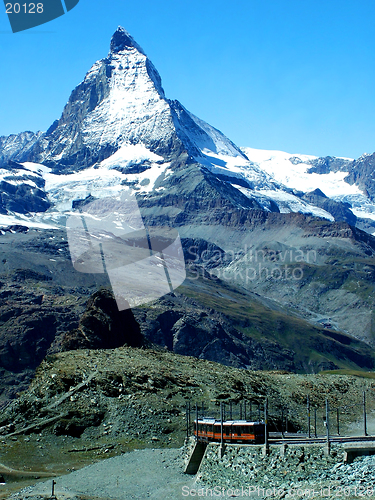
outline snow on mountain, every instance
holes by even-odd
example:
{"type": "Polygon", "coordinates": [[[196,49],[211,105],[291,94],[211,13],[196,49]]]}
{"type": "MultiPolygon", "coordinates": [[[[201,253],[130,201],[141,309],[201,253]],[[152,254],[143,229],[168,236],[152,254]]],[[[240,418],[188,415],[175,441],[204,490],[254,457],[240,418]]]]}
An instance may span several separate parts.
{"type": "Polygon", "coordinates": [[[123,168],[129,167],[136,164],[141,164],[146,161],[150,161],[162,163],[164,158],[148,150],[145,146],[141,144],[136,145],[124,145],[115,153],[111,156],[105,160],[101,162],[101,166],[111,169],[112,168],[123,168]]]}
{"type": "Polygon", "coordinates": [[[164,162],[163,158],[149,151],[143,146],[139,144],[134,146],[125,145],[110,157],[99,164],[92,167],[69,174],[62,174],[46,173],[44,177],[46,182],[46,189],[49,198],[53,203],[53,212],[68,213],[72,210],[73,201],[86,199],[89,195],[95,198],[112,197],[118,197],[124,189],[131,187],[138,192],[146,193],[153,189],[157,180],[169,166],[169,162],[164,162]]]}
{"type": "Polygon", "coordinates": [[[150,150],[166,149],[172,145],[174,130],[172,115],[161,85],[161,80],[156,70],[141,48],[123,28],[119,28],[112,38],[110,51],[107,57],[95,63],[80,84],[73,91],[59,121],[52,125],[35,148],[33,161],[46,164],[60,171],[77,170],[89,167],[109,157],[125,144],[129,145],[141,143],[150,150]]]}
{"type": "MultiPolygon", "coordinates": [[[[280,189],[276,190],[260,189],[253,192],[253,196],[255,196],[258,202],[262,205],[266,207],[269,202],[271,201],[277,205],[280,213],[286,213],[297,212],[306,214],[310,214],[317,217],[321,217],[332,221],[336,220],[330,213],[325,210],[308,203],[296,196],[280,189]]],[[[240,188],[241,191],[245,194],[246,189],[240,188]]]]}
{"type": "Polygon", "coordinates": [[[31,162],[23,162],[19,164],[22,165],[24,169],[34,173],[40,176],[42,176],[46,173],[50,173],[51,169],[47,167],[44,165],[31,162]]]}
{"type": "Polygon", "coordinates": [[[73,90],[60,119],[54,123],[33,148],[26,160],[48,165],[58,172],[63,172],[88,168],[110,157],[122,146],[141,144],[150,151],[162,156],[167,160],[186,150],[193,158],[204,158],[202,151],[232,157],[244,158],[242,151],[220,132],[190,113],[177,101],[170,101],[165,96],[160,76],[143,50],[123,28],[119,27],[112,38],[108,56],[93,65],[81,83],[73,90]]]}
{"type": "MultiPolygon", "coordinates": [[[[334,199],[345,195],[362,194],[357,185],[351,185],[344,181],[348,174],[347,171],[330,172],[326,174],[308,173],[312,166],[312,161],[319,158],[311,155],[291,154],[280,151],[273,151],[261,150],[245,147],[243,150],[249,159],[259,166],[264,172],[266,172],[278,182],[292,189],[307,192],[312,191],[318,188],[322,190],[324,194],[334,199]]],[[[350,158],[345,160],[353,161],[350,158]]]]}
{"type": "Polygon", "coordinates": [[[42,171],[27,168],[23,165],[13,162],[8,165],[0,169],[0,213],[4,216],[16,213],[24,215],[33,212],[45,212],[51,205],[44,190],[45,186],[45,182],[42,171]]]}
{"type": "MultiPolygon", "coordinates": [[[[370,219],[375,221],[375,204],[366,196],[362,193],[357,194],[351,194],[336,196],[336,199],[344,203],[348,203],[351,207],[351,210],[356,217],[364,219],[370,219]]],[[[371,231],[372,234],[375,234],[375,231],[371,231]]]]}
{"type": "MultiPolygon", "coordinates": [[[[349,172],[359,163],[371,155],[364,155],[356,161],[349,158],[338,158],[332,159],[342,161],[343,170],[318,169],[313,166],[322,163],[324,159],[312,155],[290,154],[282,151],[262,150],[245,147],[241,149],[253,163],[264,172],[270,175],[274,180],[295,191],[301,191],[305,193],[320,189],[325,195],[334,200],[348,205],[355,216],[360,219],[368,219],[375,220],[375,205],[365,191],[360,188],[358,183],[348,182],[349,172]]],[[[368,230],[373,233],[373,228],[368,230]]]]}
{"type": "MultiPolygon", "coordinates": [[[[136,49],[137,48],[128,48],[110,55],[111,76],[108,80],[108,94],[85,118],[82,123],[82,135],[84,144],[106,145],[121,138],[129,144],[136,142],[150,143],[150,137],[155,141],[161,141],[165,139],[165,135],[171,133],[172,125],[168,104],[165,99],[160,86],[155,84],[155,80],[149,77],[147,57],[136,49]]],[[[91,80],[97,79],[102,68],[101,64],[96,63],[93,70],[87,76],[84,83],[89,84],[91,80]]]]}

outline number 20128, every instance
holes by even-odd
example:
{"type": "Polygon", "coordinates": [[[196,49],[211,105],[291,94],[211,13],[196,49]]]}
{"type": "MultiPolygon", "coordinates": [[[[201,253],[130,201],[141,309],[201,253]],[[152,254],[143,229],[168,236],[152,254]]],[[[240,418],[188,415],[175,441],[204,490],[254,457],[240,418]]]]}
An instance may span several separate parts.
{"type": "Polygon", "coordinates": [[[30,4],[25,3],[23,4],[17,3],[11,4],[13,3],[7,3],[6,6],[6,13],[9,14],[17,14],[21,13],[30,14],[35,14],[35,13],[39,14],[43,13],[43,3],[28,3],[30,4]]]}

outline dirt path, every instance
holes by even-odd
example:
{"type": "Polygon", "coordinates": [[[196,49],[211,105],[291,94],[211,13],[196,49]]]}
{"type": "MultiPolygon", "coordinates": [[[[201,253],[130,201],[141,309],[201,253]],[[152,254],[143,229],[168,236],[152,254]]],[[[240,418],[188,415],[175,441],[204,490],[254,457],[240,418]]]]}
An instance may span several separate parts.
{"type": "Polygon", "coordinates": [[[12,476],[17,477],[15,476],[24,477],[33,477],[37,478],[42,477],[51,477],[55,475],[56,474],[51,473],[32,471],[23,471],[11,468],[1,463],[0,464],[0,474],[4,477],[8,476],[12,476]]]}

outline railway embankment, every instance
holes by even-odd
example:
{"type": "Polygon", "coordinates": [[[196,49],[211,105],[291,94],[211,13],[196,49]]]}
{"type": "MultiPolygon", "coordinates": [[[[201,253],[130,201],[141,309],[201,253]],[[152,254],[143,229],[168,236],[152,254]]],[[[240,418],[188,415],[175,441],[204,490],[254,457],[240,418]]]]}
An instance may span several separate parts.
{"type": "Polygon", "coordinates": [[[319,444],[298,444],[270,445],[266,454],[264,445],[250,445],[246,446],[233,444],[226,445],[224,453],[220,453],[220,444],[210,443],[207,448],[196,478],[197,489],[201,488],[224,492],[232,491],[234,496],[244,496],[247,492],[265,498],[269,497],[276,498],[290,497],[297,498],[327,497],[351,498],[375,495],[375,468],[374,443],[363,445],[362,449],[363,455],[354,456],[348,461],[347,445],[343,443],[332,443],[328,455],[326,446],[319,444]]]}

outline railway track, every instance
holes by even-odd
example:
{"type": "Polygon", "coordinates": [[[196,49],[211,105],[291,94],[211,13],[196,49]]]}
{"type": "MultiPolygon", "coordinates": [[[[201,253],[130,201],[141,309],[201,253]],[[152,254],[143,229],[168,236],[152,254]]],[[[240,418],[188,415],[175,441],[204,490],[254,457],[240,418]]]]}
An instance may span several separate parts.
{"type": "MultiPolygon", "coordinates": [[[[327,437],[325,436],[313,437],[309,438],[306,436],[299,436],[299,435],[279,437],[273,436],[271,434],[268,440],[269,444],[315,444],[323,444],[327,442],[327,437]]],[[[329,443],[344,443],[359,442],[357,443],[366,442],[375,442],[375,436],[333,436],[329,437],[329,443]]]]}

